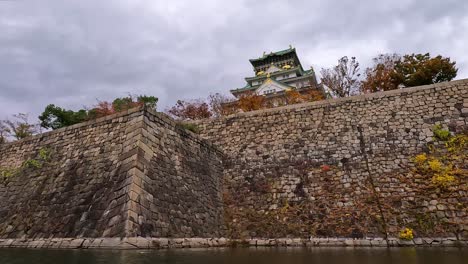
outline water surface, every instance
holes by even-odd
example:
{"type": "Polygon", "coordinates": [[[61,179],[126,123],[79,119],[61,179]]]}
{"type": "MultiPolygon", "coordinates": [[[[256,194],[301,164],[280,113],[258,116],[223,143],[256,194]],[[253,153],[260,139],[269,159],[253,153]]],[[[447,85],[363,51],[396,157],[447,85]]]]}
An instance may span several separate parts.
{"type": "Polygon", "coordinates": [[[442,264],[446,263],[455,264],[468,264],[468,249],[450,248],[393,248],[389,249],[383,248],[314,248],[310,249],[298,248],[239,248],[235,249],[182,249],[151,251],[137,250],[127,250],[123,251],[111,250],[62,250],[40,249],[0,249],[0,264],[60,264],[64,263],[69,264],[138,264],[142,263],[163,264],[217,264],[221,263],[232,264],[251,264],[315,263],[338,264],[393,263],[404,264],[409,263],[442,264]]]}

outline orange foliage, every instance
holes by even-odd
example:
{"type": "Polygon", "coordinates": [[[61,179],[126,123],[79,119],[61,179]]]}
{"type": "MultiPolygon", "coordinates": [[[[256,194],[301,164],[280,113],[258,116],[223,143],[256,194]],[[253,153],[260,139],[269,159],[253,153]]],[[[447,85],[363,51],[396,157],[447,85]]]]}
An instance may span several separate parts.
{"type": "Polygon", "coordinates": [[[223,95],[219,93],[214,93],[216,94],[210,94],[208,98],[208,102],[210,106],[211,110],[211,111],[215,117],[224,116],[232,114],[237,112],[237,105],[233,102],[235,102],[235,98],[230,97],[223,95]]]}
{"type": "Polygon", "coordinates": [[[166,111],[175,118],[193,120],[209,118],[213,115],[209,108],[208,104],[200,100],[184,101],[178,100],[175,106],[166,111]]]}
{"type": "Polygon", "coordinates": [[[374,63],[374,67],[366,69],[366,79],[362,83],[361,90],[364,92],[373,92],[393,90],[398,88],[399,82],[396,78],[396,74],[394,69],[396,64],[400,59],[400,56],[396,54],[382,54],[377,57],[373,59],[374,63]]]}
{"type": "Polygon", "coordinates": [[[300,103],[304,102],[304,98],[303,97],[298,91],[294,90],[287,90],[285,93],[286,104],[293,104],[300,103]]]}
{"type": "Polygon", "coordinates": [[[249,94],[241,97],[238,101],[238,107],[244,111],[246,112],[249,111],[257,110],[261,109],[265,107],[265,100],[264,96],[255,94],[249,94]]]}
{"type": "Polygon", "coordinates": [[[112,103],[105,101],[99,101],[97,105],[90,111],[90,115],[91,119],[102,117],[123,111],[136,107],[141,106],[145,103],[141,102],[136,102],[131,99],[123,98],[126,100],[117,99],[112,103]]]}
{"type": "Polygon", "coordinates": [[[305,98],[303,99],[307,102],[310,102],[324,100],[325,98],[322,92],[321,92],[317,90],[310,90],[301,95],[305,98]]]}
{"type": "Polygon", "coordinates": [[[323,94],[320,91],[316,90],[310,90],[303,93],[301,93],[296,90],[289,90],[285,92],[285,97],[286,103],[287,105],[292,104],[307,102],[311,102],[316,101],[323,100],[324,98],[323,94]]]}
{"type": "Polygon", "coordinates": [[[100,101],[93,109],[93,118],[97,118],[113,114],[115,111],[112,106],[112,104],[106,101],[100,101]]]}

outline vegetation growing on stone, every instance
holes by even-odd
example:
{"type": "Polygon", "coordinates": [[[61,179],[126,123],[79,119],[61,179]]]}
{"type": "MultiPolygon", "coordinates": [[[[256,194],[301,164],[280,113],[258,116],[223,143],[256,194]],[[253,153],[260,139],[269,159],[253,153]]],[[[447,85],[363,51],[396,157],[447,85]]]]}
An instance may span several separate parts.
{"type": "Polygon", "coordinates": [[[451,136],[450,131],[443,129],[441,125],[439,124],[438,124],[434,126],[433,130],[434,136],[436,140],[446,141],[450,139],[451,136]]]}
{"type": "Polygon", "coordinates": [[[466,149],[466,142],[468,142],[468,135],[462,134],[452,136],[450,131],[443,129],[441,125],[439,124],[434,126],[433,131],[435,140],[441,143],[436,146],[431,146],[429,154],[423,153],[415,156],[413,160],[415,163],[418,172],[431,178],[430,180],[433,185],[445,190],[447,190],[452,186],[458,182],[457,178],[464,179],[467,175],[467,173],[460,162],[466,161],[467,156],[466,149]]]}
{"type": "Polygon", "coordinates": [[[29,168],[38,169],[42,168],[44,164],[45,164],[50,161],[51,157],[51,150],[47,148],[40,148],[37,153],[35,157],[27,159],[22,163],[20,167],[0,167],[0,175],[2,179],[2,180],[6,180],[19,174],[24,170],[29,168]]]}
{"type": "Polygon", "coordinates": [[[192,132],[198,134],[200,130],[198,126],[194,124],[188,123],[179,123],[177,124],[180,128],[191,131],[192,132]]]}
{"type": "Polygon", "coordinates": [[[412,240],[414,238],[413,231],[411,228],[404,228],[399,234],[399,238],[403,240],[412,240]]]}

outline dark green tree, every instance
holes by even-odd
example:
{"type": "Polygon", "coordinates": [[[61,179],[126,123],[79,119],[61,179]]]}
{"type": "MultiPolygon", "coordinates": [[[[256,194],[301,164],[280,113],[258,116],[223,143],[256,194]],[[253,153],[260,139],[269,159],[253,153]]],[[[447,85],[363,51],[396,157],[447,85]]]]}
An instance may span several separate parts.
{"type": "Polygon", "coordinates": [[[115,99],[110,103],[106,101],[99,101],[98,104],[93,107],[89,110],[82,109],[78,111],[67,110],[50,103],[39,117],[41,122],[41,126],[45,128],[56,129],[68,126],[104,116],[127,110],[134,107],[145,105],[151,108],[156,109],[158,98],[151,96],[142,95],[135,97],[130,96],[115,99]]]}
{"type": "Polygon", "coordinates": [[[157,97],[153,96],[151,96],[141,95],[137,97],[137,100],[138,102],[143,104],[152,109],[156,110],[158,99],[157,97]]]}
{"type": "Polygon", "coordinates": [[[82,109],[78,111],[66,110],[53,104],[49,104],[45,109],[43,113],[39,117],[41,123],[40,125],[45,128],[56,129],[68,126],[79,123],[84,121],[89,120],[88,111],[82,109]]]}
{"type": "Polygon", "coordinates": [[[396,62],[395,67],[394,76],[392,76],[396,81],[406,87],[424,85],[437,83],[446,81],[450,81],[456,77],[458,69],[455,66],[456,62],[449,59],[451,58],[445,58],[439,55],[435,57],[431,58],[430,53],[418,54],[404,55],[402,60],[396,62]]]}

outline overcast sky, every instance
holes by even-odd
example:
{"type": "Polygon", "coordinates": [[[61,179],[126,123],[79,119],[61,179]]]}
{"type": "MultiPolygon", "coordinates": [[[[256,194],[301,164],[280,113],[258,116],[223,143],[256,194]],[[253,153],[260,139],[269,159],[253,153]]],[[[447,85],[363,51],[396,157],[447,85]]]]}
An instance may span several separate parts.
{"type": "Polygon", "coordinates": [[[163,110],[178,99],[205,97],[214,92],[228,93],[229,89],[244,86],[244,77],[253,75],[248,59],[258,57],[265,51],[275,51],[295,46],[305,69],[313,66],[318,73],[320,68],[333,66],[343,55],[356,56],[362,68],[369,65],[372,57],[380,53],[429,53],[452,57],[459,68],[457,79],[468,78],[468,0],[447,0],[337,1],[325,0],[309,1],[264,1],[144,0],[0,0],[0,119],[19,112],[29,113],[34,119],[49,103],[72,109],[95,104],[97,99],[106,100],[131,94],[153,95],[160,98],[159,109],[163,110]]]}

